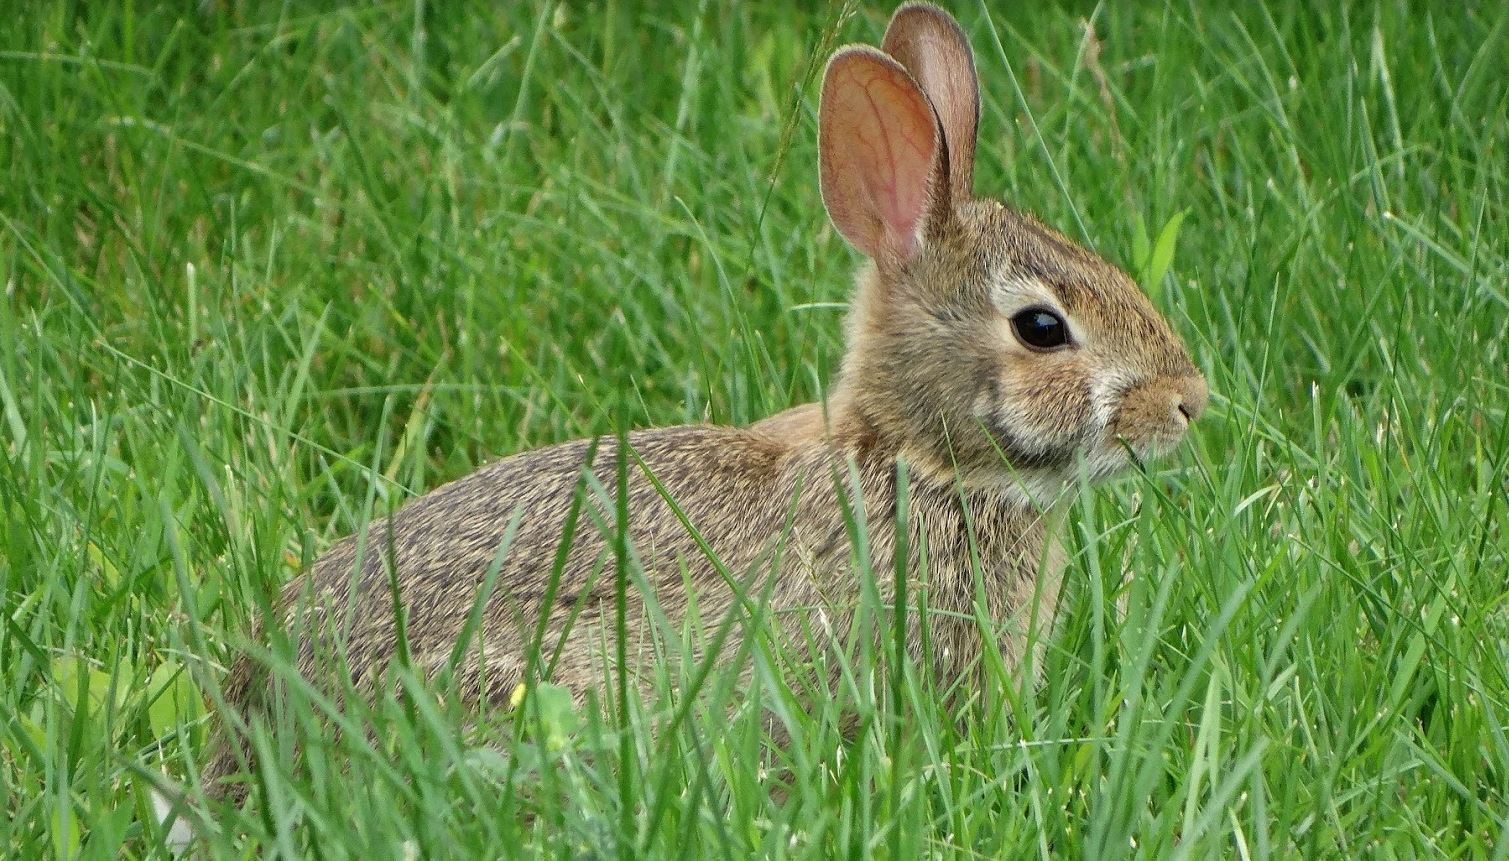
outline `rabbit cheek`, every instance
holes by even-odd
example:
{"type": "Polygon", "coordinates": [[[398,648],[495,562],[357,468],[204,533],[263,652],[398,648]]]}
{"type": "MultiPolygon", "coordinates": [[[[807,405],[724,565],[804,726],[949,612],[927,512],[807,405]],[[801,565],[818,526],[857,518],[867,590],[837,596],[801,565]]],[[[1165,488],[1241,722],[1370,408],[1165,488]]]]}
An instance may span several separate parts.
{"type": "Polygon", "coordinates": [[[1091,413],[1091,398],[1078,365],[1059,354],[1048,356],[1033,355],[1010,358],[994,385],[983,394],[976,412],[988,415],[988,423],[1008,460],[1017,468],[1062,470],[1071,466],[1085,437],[1083,429],[1091,413]]]}
{"type": "Polygon", "coordinates": [[[1091,400],[1096,436],[1114,436],[1111,431],[1121,409],[1121,403],[1127,391],[1134,385],[1134,381],[1128,374],[1113,370],[1109,370],[1097,375],[1091,386],[1091,400]]]}

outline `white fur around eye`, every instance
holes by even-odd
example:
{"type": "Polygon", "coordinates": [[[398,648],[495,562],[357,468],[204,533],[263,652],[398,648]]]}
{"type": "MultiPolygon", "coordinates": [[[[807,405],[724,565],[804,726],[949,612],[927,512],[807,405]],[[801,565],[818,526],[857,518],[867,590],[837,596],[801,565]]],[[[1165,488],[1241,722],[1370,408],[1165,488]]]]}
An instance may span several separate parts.
{"type": "Polygon", "coordinates": [[[1045,306],[1064,316],[1051,290],[1038,279],[1009,275],[1000,275],[991,282],[991,299],[993,304],[1002,315],[1009,318],[1022,310],[1034,306],[1045,306]]]}
{"type": "Polygon", "coordinates": [[[1062,306],[1053,291],[1038,279],[1006,274],[1000,274],[991,282],[990,293],[992,304],[1002,316],[1002,331],[1015,343],[1016,337],[1010,321],[1018,313],[1031,307],[1040,307],[1049,309],[1059,316],[1067,327],[1071,343],[1084,345],[1084,332],[1062,306]]]}

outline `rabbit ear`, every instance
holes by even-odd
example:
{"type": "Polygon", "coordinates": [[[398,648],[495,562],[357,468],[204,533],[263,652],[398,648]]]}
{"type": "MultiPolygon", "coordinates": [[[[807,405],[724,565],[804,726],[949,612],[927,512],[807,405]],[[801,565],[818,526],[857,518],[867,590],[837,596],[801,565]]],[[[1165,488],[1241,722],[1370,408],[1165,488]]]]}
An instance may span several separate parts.
{"type": "Polygon", "coordinates": [[[966,201],[972,197],[972,179],[980,105],[978,80],[971,48],[965,34],[955,19],[945,11],[928,3],[906,3],[895,12],[884,36],[882,49],[904,66],[921,87],[937,112],[942,126],[948,154],[950,187],[955,201],[966,201]]]}
{"type": "Polygon", "coordinates": [[[888,55],[868,46],[849,46],[838,51],[829,62],[823,81],[819,114],[819,150],[820,184],[825,205],[836,228],[859,250],[883,264],[905,263],[918,253],[930,214],[949,212],[942,130],[932,106],[906,69],[888,55]]]}

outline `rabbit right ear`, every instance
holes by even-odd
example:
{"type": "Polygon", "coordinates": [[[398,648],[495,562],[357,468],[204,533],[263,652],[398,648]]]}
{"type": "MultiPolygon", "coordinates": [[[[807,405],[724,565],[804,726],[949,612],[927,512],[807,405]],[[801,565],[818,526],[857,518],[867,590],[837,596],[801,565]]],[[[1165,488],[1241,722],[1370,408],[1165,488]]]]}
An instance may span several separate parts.
{"type": "Polygon", "coordinates": [[[956,19],[938,7],[926,2],[908,2],[894,13],[883,39],[882,50],[902,64],[918,83],[937,112],[943,129],[949,164],[949,178],[953,199],[958,203],[972,198],[972,175],[980,109],[979,84],[971,47],[965,34],[956,19]]]}
{"type": "Polygon", "coordinates": [[[819,117],[820,184],[825,205],[837,230],[859,250],[882,264],[904,264],[920,251],[927,220],[949,212],[946,157],[942,131],[932,105],[907,70],[893,58],[869,46],[849,46],[838,51],[829,63],[823,81],[819,117]]]}

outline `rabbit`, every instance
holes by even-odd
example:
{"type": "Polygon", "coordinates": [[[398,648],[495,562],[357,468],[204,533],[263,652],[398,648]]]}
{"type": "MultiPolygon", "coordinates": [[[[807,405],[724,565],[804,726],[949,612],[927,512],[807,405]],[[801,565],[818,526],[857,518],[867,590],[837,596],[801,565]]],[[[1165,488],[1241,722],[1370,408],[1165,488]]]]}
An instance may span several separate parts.
{"type": "MultiPolygon", "coordinates": [[[[655,653],[644,623],[647,593],[673,626],[685,623],[692,604],[709,630],[747,598],[763,600],[772,614],[800,614],[818,630],[845,631],[863,588],[847,530],[858,512],[867,523],[873,586],[883,603],[893,599],[899,475],[904,462],[909,513],[904,563],[932,612],[926,627],[907,630],[905,648],[966,689],[981,663],[980,616],[1004,627],[998,643],[1008,668],[1020,664],[1027,619],[1045,628],[1054,609],[1065,557],[1053,533],[1060,501],[1084,473],[1099,481],[1174,448],[1207,404],[1207,384],[1167,322],[1126,273],[1029,216],[972,192],[980,93],[971,47],[957,21],[934,5],[913,1],[895,11],[880,47],[849,45],[836,50],[824,71],[819,112],[819,184],[832,225],[867,261],[858,273],[841,370],[825,401],[798,406],[743,428],[686,425],[627,433],[627,542],[645,575],[626,588],[629,660],[642,662],[655,653]]],[[[551,679],[581,697],[616,673],[615,504],[620,455],[616,440],[573,441],[507,457],[409,502],[361,535],[342,539],[285,588],[277,610],[298,641],[299,671],[319,679],[322,652],[341,642],[355,689],[374,692],[398,654],[401,620],[407,666],[426,674],[452,668],[455,687],[478,709],[505,709],[531,670],[530,643],[560,648],[551,679]],[[478,632],[453,668],[450,659],[480,600],[478,632]],[[571,544],[557,571],[557,552],[566,536],[571,544]]],[[[250,758],[248,744],[226,726],[201,777],[208,797],[240,802],[247,784],[233,778],[250,758]]],[[[227,706],[249,716],[266,710],[267,673],[260,662],[244,656],[235,662],[223,689],[227,706]]]]}

